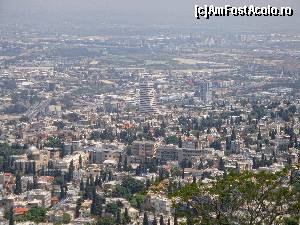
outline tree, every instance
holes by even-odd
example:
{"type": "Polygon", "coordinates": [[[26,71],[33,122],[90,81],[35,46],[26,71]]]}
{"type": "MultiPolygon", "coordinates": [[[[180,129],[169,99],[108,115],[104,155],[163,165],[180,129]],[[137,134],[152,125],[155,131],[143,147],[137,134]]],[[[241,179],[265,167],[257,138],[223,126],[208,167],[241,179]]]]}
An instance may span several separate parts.
{"type": "Polygon", "coordinates": [[[120,210],[118,210],[116,216],[116,224],[118,225],[122,224],[121,217],[120,210]]]}
{"type": "Polygon", "coordinates": [[[74,148],[72,144],[71,146],[71,151],[70,152],[72,156],[74,152],[74,148]]]}
{"type": "Polygon", "coordinates": [[[114,215],[116,215],[119,210],[119,208],[117,204],[115,203],[108,203],[106,206],[106,212],[110,213],[114,215]]]}
{"type": "Polygon", "coordinates": [[[174,177],[179,177],[181,174],[181,169],[177,166],[173,166],[171,169],[171,176],[174,177]]]}
{"type": "Polygon", "coordinates": [[[252,161],[253,161],[252,165],[252,169],[258,169],[259,167],[259,163],[257,158],[255,157],[253,157],[252,161]]]}
{"type": "Polygon", "coordinates": [[[284,225],[299,225],[299,218],[297,219],[298,218],[288,217],[286,218],[284,218],[284,225]]]}
{"type": "Polygon", "coordinates": [[[100,195],[95,194],[93,197],[91,207],[91,213],[92,215],[101,216],[102,212],[102,204],[104,203],[104,199],[99,196],[100,195]]]}
{"type": "Polygon", "coordinates": [[[78,218],[80,214],[80,210],[82,202],[83,201],[82,198],[79,198],[76,202],[75,214],[75,218],[78,218]]]}
{"type": "Polygon", "coordinates": [[[95,186],[92,180],[91,179],[93,178],[88,178],[85,184],[84,195],[83,193],[84,199],[92,199],[93,197],[93,191],[95,188],[95,186]]]}
{"type": "Polygon", "coordinates": [[[123,169],[124,171],[128,171],[128,165],[127,158],[126,156],[124,160],[123,169]]]}
{"type": "Polygon", "coordinates": [[[67,191],[66,190],[66,186],[62,184],[60,186],[60,199],[65,199],[66,197],[67,191]]]}
{"type": "Polygon", "coordinates": [[[204,169],[203,161],[201,159],[200,162],[198,166],[198,170],[200,170],[204,169]]]}
{"type": "Polygon", "coordinates": [[[139,164],[139,167],[138,165],[135,171],[136,176],[140,176],[142,173],[142,168],[139,164]]]}
{"type": "Polygon", "coordinates": [[[147,191],[151,185],[151,183],[150,179],[147,179],[146,182],[146,186],[145,184],[147,191]]]}
{"type": "Polygon", "coordinates": [[[116,189],[113,194],[116,197],[124,197],[128,199],[130,199],[131,198],[133,194],[144,191],[145,190],[145,186],[143,182],[133,178],[134,177],[128,176],[127,176],[123,178],[121,185],[117,185],[116,188],[116,189]]]}
{"type": "Polygon", "coordinates": [[[167,225],[171,225],[171,221],[169,217],[168,220],[167,225]]]}
{"type": "Polygon", "coordinates": [[[46,218],[47,209],[43,207],[35,207],[37,206],[33,207],[27,212],[25,219],[26,217],[26,220],[31,221],[36,223],[40,223],[45,222],[46,218]]]}
{"type": "Polygon", "coordinates": [[[222,157],[221,157],[219,161],[218,168],[219,170],[224,171],[225,171],[225,163],[222,157]]]}
{"type": "Polygon", "coordinates": [[[167,188],[167,192],[169,195],[173,193],[173,187],[174,185],[171,180],[169,180],[167,188]]]}
{"type": "Polygon", "coordinates": [[[4,109],[4,113],[7,114],[20,114],[25,113],[28,109],[27,107],[22,104],[18,103],[16,104],[14,104],[9,106],[4,109]]]}
{"type": "Polygon", "coordinates": [[[287,164],[290,165],[292,164],[292,159],[290,154],[288,154],[287,157],[287,164]]]}
{"type": "Polygon", "coordinates": [[[63,141],[61,144],[61,157],[62,159],[65,155],[66,157],[66,154],[65,145],[63,141]]]}
{"type": "Polygon", "coordinates": [[[222,148],[220,140],[214,140],[210,145],[210,147],[214,148],[216,150],[221,150],[221,146],[222,148]]]}
{"type": "Polygon", "coordinates": [[[240,171],[240,167],[237,161],[235,164],[235,166],[236,172],[239,173],[240,171]]]}
{"type": "Polygon", "coordinates": [[[169,177],[169,172],[163,168],[162,168],[160,169],[159,170],[159,181],[161,181],[169,177]]]}
{"type": "Polygon", "coordinates": [[[113,174],[111,170],[109,170],[108,175],[108,181],[112,181],[113,179],[113,174]]]}
{"type": "Polygon", "coordinates": [[[33,187],[32,182],[31,184],[29,180],[28,179],[27,186],[27,191],[33,190],[32,189],[32,185],[33,187]]]}
{"type": "Polygon", "coordinates": [[[17,173],[16,177],[15,186],[14,194],[19,195],[21,192],[22,194],[22,188],[21,177],[20,173],[17,173]]]}
{"type": "Polygon", "coordinates": [[[69,165],[68,174],[68,180],[71,181],[73,180],[73,173],[75,169],[73,160],[72,159],[69,165]]]}
{"type": "Polygon", "coordinates": [[[135,208],[140,209],[142,208],[142,204],[143,204],[145,200],[145,196],[139,193],[136,193],[130,200],[130,204],[135,208]]]}
{"type": "Polygon", "coordinates": [[[35,174],[35,176],[33,176],[33,184],[32,188],[34,189],[38,189],[38,178],[35,174]]]}
{"type": "Polygon", "coordinates": [[[229,137],[226,137],[226,145],[225,146],[227,147],[225,147],[227,151],[231,149],[231,141],[229,137]]]}
{"type": "Polygon", "coordinates": [[[99,177],[97,180],[97,186],[102,187],[102,179],[99,177]]]}
{"type": "Polygon", "coordinates": [[[175,212],[174,219],[174,225],[178,225],[178,223],[177,214],[175,212]]]}
{"type": "Polygon", "coordinates": [[[79,166],[81,170],[83,168],[82,159],[81,155],[79,155],[79,166]]]}
{"type": "Polygon", "coordinates": [[[117,168],[120,173],[122,170],[122,155],[120,155],[119,158],[117,168]]]}
{"type": "Polygon", "coordinates": [[[13,207],[11,207],[8,213],[8,215],[9,225],[14,225],[14,218],[13,211],[13,207]]]}
{"type": "Polygon", "coordinates": [[[193,225],[193,222],[191,217],[189,217],[191,216],[187,217],[187,220],[186,225],[193,225]]]}
{"type": "Polygon", "coordinates": [[[54,124],[54,126],[56,126],[58,130],[63,130],[65,126],[64,122],[62,121],[55,121],[54,124]]]}
{"type": "Polygon", "coordinates": [[[188,218],[193,218],[193,223],[200,224],[241,224],[245,225],[274,224],[278,224],[286,215],[295,216],[299,215],[300,211],[300,193],[296,188],[296,183],[300,181],[298,177],[291,179],[287,179],[293,170],[290,166],[281,171],[273,173],[263,172],[256,173],[247,171],[242,173],[231,173],[224,177],[219,177],[216,182],[209,187],[207,185],[199,183],[195,184],[188,184],[178,191],[173,197],[179,197],[176,208],[181,214],[188,218]],[[186,205],[190,205],[190,210],[181,210],[186,205]]]}
{"type": "Polygon", "coordinates": [[[63,213],[61,221],[63,224],[69,224],[71,220],[71,216],[67,213],[63,213]]]}
{"type": "Polygon", "coordinates": [[[48,137],[47,141],[46,141],[44,146],[54,148],[58,148],[62,146],[62,141],[59,137],[51,136],[49,137],[48,137]]]}
{"type": "Polygon", "coordinates": [[[96,224],[97,225],[115,225],[115,222],[113,218],[109,217],[104,217],[100,218],[96,224]]]}
{"type": "Polygon", "coordinates": [[[147,212],[144,212],[143,221],[143,225],[148,225],[148,217],[147,212]]]}
{"type": "Polygon", "coordinates": [[[161,137],[165,137],[165,130],[162,126],[161,128],[155,128],[154,133],[154,135],[156,138],[161,137]]]}
{"type": "Polygon", "coordinates": [[[273,151],[272,154],[272,159],[273,163],[277,163],[277,159],[275,151],[273,151]]]}
{"type": "Polygon", "coordinates": [[[276,136],[276,130],[273,129],[271,132],[271,135],[270,136],[272,140],[275,140],[276,136]]]}
{"type": "Polygon", "coordinates": [[[234,128],[232,131],[231,137],[231,141],[237,140],[236,139],[236,133],[234,128]]]}
{"type": "Polygon", "coordinates": [[[152,222],[152,225],[158,225],[155,215],[154,218],[152,222]]]}
{"type": "Polygon", "coordinates": [[[84,190],[84,183],[83,179],[81,179],[80,184],[80,191],[83,192],[84,190]]]}
{"type": "Polygon", "coordinates": [[[123,219],[124,224],[130,223],[131,219],[128,212],[128,208],[125,208],[123,219]]]}
{"type": "Polygon", "coordinates": [[[187,165],[186,169],[187,168],[192,168],[193,164],[191,160],[188,160],[187,165]]]}
{"type": "Polygon", "coordinates": [[[178,140],[178,147],[181,148],[182,148],[182,140],[181,135],[178,140]]]}
{"type": "Polygon", "coordinates": [[[163,215],[160,215],[160,221],[159,219],[160,225],[165,225],[164,222],[163,215]]]}
{"type": "Polygon", "coordinates": [[[262,137],[260,127],[259,130],[257,137],[257,140],[262,140],[262,137]]]}
{"type": "Polygon", "coordinates": [[[164,142],[165,140],[166,144],[170,144],[179,145],[179,143],[181,139],[181,137],[179,138],[175,135],[171,135],[173,136],[169,136],[164,139],[164,142]]]}
{"type": "Polygon", "coordinates": [[[188,162],[189,160],[185,158],[186,159],[184,159],[178,164],[182,167],[180,168],[188,168],[188,162]]]}
{"type": "Polygon", "coordinates": [[[194,175],[193,177],[193,183],[196,183],[197,181],[196,177],[194,175]]]}

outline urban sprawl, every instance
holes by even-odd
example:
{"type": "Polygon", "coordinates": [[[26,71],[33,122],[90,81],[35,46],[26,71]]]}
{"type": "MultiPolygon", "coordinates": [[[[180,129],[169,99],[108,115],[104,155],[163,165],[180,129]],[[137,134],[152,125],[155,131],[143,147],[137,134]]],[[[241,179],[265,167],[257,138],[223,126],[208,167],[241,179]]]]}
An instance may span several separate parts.
{"type": "Polygon", "coordinates": [[[0,42],[0,224],[18,224],[22,225],[39,224],[95,224],[99,225],[120,224],[144,225],[213,224],[298,224],[300,207],[300,171],[297,165],[300,161],[300,113],[299,109],[300,36],[296,34],[256,34],[242,33],[229,35],[200,33],[182,34],[161,31],[156,34],[99,36],[51,35],[23,32],[13,35],[2,33],[0,42]]]}

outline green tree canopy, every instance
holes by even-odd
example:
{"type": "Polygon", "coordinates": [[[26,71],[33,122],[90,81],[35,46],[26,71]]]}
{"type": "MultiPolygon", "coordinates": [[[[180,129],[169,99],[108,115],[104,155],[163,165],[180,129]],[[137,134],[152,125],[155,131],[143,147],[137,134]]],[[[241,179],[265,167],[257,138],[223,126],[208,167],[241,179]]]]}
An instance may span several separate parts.
{"type": "Polygon", "coordinates": [[[183,216],[189,219],[192,224],[206,224],[208,225],[223,224],[259,225],[264,224],[282,224],[286,215],[295,216],[300,215],[300,191],[296,189],[296,184],[299,184],[299,169],[287,168],[275,173],[262,172],[256,173],[247,171],[242,173],[231,173],[224,177],[220,177],[210,186],[199,183],[188,184],[176,192],[174,196],[176,200],[175,208],[179,216],[183,216]]]}
{"type": "Polygon", "coordinates": [[[143,182],[136,179],[130,176],[127,176],[123,178],[121,185],[117,185],[114,195],[117,197],[124,197],[128,199],[132,197],[133,194],[144,191],[145,190],[145,186],[143,182]]]}
{"type": "Polygon", "coordinates": [[[43,207],[32,207],[27,213],[25,217],[25,218],[27,221],[31,221],[37,223],[45,222],[46,218],[46,215],[47,209],[43,207]]]}

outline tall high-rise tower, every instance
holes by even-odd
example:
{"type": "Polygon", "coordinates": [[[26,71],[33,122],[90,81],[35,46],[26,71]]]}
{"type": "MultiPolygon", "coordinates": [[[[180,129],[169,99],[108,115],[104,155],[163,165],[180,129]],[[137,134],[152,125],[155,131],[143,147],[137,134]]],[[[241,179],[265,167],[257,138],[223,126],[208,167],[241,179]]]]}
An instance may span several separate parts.
{"type": "Polygon", "coordinates": [[[212,83],[210,82],[201,82],[198,87],[197,95],[199,96],[204,103],[211,103],[212,101],[212,83]]]}
{"type": "Polygon", "coordinates": [[[142,81],[140,81],[139,88],[139,109],[140,113],[145,114],[152,114],[157,113],[156,103],[155,99],[155,95],[154,84],[151,82],[144,80],[142,81]]]}

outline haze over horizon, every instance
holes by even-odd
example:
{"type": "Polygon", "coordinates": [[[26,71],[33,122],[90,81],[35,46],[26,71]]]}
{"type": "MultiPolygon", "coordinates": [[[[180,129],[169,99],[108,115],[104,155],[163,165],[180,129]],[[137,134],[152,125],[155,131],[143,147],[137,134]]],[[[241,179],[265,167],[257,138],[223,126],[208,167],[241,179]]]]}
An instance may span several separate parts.
{"type": "Polygon", "coordinates": [[[100,32],[102,24],[111,25],[117,25],[136,26],[142,28],[152,26],[163,26],[177,28],[187,27],[197,30],[208,29],[214,31],[249,31],[253,30],[262,31],[299,31],[300,23],[300,1],[290,0],[285,1],[273,0],[268,1],[256,0],[216,0],[204,1],[188,0],[184,1],[178,0],[167,0],[163,1],[155,0],[151,1],[141,0],[103,0],[101,1],[93,0],[11,0],[0,0],[0,27],[18,26],[21,27],[29,27],[38,31],[61,32],[73,32],[81,31],[87,33],[95,33],[100,32]],[[265,6],[269,4],[272,6],[289,6],[293,8],[295,16],[289,17],[222,17],[218,18],[214,17],[209,20],[202,19],[197,21],[194,17],[194,4],[202,5],[207,4],[213,4],[217,6],[223,6],[226,4],[240,6],[252,4],[260,6],[265,6]]]}

